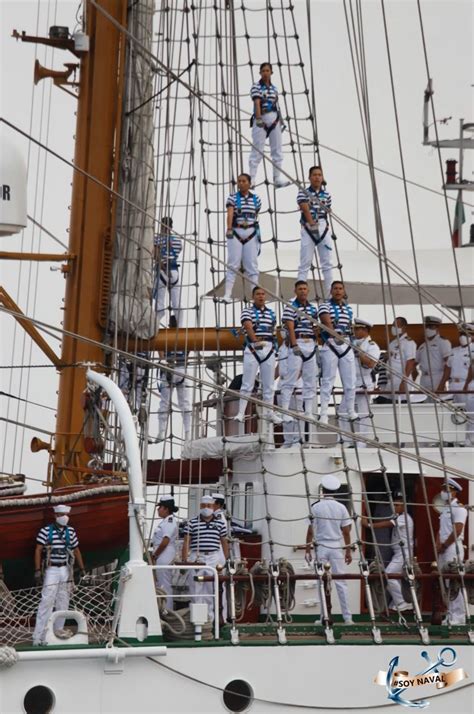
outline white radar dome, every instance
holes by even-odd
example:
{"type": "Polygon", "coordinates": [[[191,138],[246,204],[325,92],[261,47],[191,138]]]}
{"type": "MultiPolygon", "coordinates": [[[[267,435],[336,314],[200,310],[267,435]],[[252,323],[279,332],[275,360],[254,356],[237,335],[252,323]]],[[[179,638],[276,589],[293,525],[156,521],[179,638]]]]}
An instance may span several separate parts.
{"type": "Polygon", "coordinates": [[[20,150],[7,139],[3,132],[0,136],[0,237],[18,233],[27,226],[27,210],[26,203],[27,189],[26,166],[20,150]]]}

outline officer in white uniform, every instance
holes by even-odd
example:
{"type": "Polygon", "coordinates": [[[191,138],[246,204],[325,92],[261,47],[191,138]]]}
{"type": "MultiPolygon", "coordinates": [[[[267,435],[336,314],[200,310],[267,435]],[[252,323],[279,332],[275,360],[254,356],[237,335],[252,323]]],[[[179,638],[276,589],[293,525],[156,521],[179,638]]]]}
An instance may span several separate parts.
{"type": "MultiPolygon", "coordinates": [[[[340,488],[341,483],[335,475],[324,475],[321,481],[322,497],[311,506],[313,521],[308,527],[306,538],[306,559],[309,563],[314,556],[317,562],[330,563],[332,572],[339,575],[347,571],[344,564],[349,565],[352,561],[350,542],[350,536],[352,520],[346,507],[334,498],[334,494],[340,488]]],[[[348,602],[348,589],[346,581],[337,579],[335,583],[342,614],[345,624],[353,624],[352,617],[348,602]]]]}
{"type": "Polygon", "coordinates": [[[228,196],[226,206],[227,270],[225,280],[225,292],[221,302],[228,304],[232,301],[232,291],[238,271],[240,271],[241,265],[246,277],[246,288],[249,284],[251,289],[257,285],[259,276],[258,259],[261,247],[260,229],[258,219],[258,214],[261,208],[261,200],[256,194],[250,191],[250,176],[244,173],[239,175],[237,181],[238,191],[228,196]]]}
{"type": "Polygon", "coordinates": [[[427,316],[424,319],[425,340],[416,351],[416,360],[421,371],[420,386],[436,392],[441,392],[445,391],[450,372],[448,361],[452,353],[452,347],[450,341],[440,336],[439,331],[439,327],[442,321],[439,317],[427,316]]]}
{"type": "MultiPolygon", "coordinates": [[[[393,495],[395,514],[393,518],[370,522],[367,517],[361,516],[362,525],[368,528],[380,529],[392,527],[391,541],[392,557],[385,569],[387,574],[404,574],[404,566],[411,563],[410,550],[413,555],[414,543],[414,525],[412,517],[406,510],[403,495],[400,491],[393,495]]],[[[403,597],[401,580],[387,579],[387,589],[392,599],[388,606],[401,612],[414,608],[412,604],[405,601],[403,597]]]]}
{"type": "Polygon", "coordinates": [[[321,377],[320,396],[321,404],[320,423],[328,423],[328,408],[338,370],[341,378],[343,390],[343,397],[339,406],[338,414],[352,420],[358,418],[355,409],[356,375],[354,353],[351,343],[351,334],[353,310],[347,303],[344,285],[341,281],[334,281],[331,286],[331,299],[327,302],[321,304],[318,311],[319,318],[322,323],[336,332],[344,341],[323,330],[321,334],[324,344],[320,351],[321,363],[321,377]]]}
{"type": "MultiPolygon", "coordinates": [[[[240,393],[242,397],[248,397],[252,394],[257,374],[259,374],[262,391],[262,400],[272,406],[264,409],[264,418],[275,423],[281,423],[281,418],[272,409],[274,398],[275,350],[275,337],[276,317],[274,312],[265,305],[266,295],[264,288],[254,287],[252,292],[253,304],[243,310],[241,317],[241,323],[246,336],[243,360],[243,375],[240,393]]],[[[235,419],[240,422],[244,421],[248,402],[245,398],[240,398],[239,403],[239,409],[235,419]]]]}
{"type": "MultiPolygon", "coordinates": [[[[440,516],[439,530],[436,540],[436,544],[439,567],[442,569],[454,561],[459,564],[464,562],[464,545],[463,541],[465,525],[467,520],[467,509],[459,502],[457,497],[462,490],[461,485],[452,478],[448,478],[448,484],[443,486],[441,496],[446,505],[440,516]]],[[[443,624],[461,625],[466,623],[466,615],[463,596],[460,589],[455,599],[448,602],[448,616],[443,624]]]]}
{"type": "Polygon", "coordinates": [[[416,343],[408,336],[407,331],[408,321],[403,317],[397,317],[392,325],[391,330],[394,339],[390,341],[388,353],[388,365],[391,371],[388,374],[388,388],[395,393],[402,390],[401,399],[405,401],[403,381],[405,376],[410,378],[416,363],[416,343]]]}
{"type": "Polygon", "coordinates": [[[276,188],[287,186],[289,182],[282,177],[280,170],[283,163],[282,140],[282,122],[278,104],[278,89],[271,83],[272,65],[266,61],[260,65],[260,80],[251,86],[251,96],[254,106],[254,111],[251,121],[253,146],[250,153],[249,162],[249,171],[252,187],[255,183],[258,168],[262,159],[267,138],[270,144],[271,159],[274,164],[273,169],[274,184],[276,188]]]}
{"type": "Polygon", "coordinates": [[[319,267],[321,271],[324,284],[324,299],[328,298],[333,278],[332,259],[332,248],[333,242],[328,215],[331,208],[332,201],[330,193],[326,191],[322,169],[318,166],[312,166],[309,171],[310,186],[306,189],[301,189],[297,194],[297,204],[301,211],[301,231],[300,258],[297,280],[307,280],[313,257],[316,249],[319,257],[319,267]]]}
{"type": "Polygon", "coordinates": [[[155,272],[154,296],[158,323],[164,317],[166,296],[169,295],[170,305],[173,311],[177,327],[180,327],[182,311],[181,306],[181,290],[178,258],[182,250],[182,240],[172,233],[173,221],[171,217],[162,217],[160,233],[155,236],[154,242],[155,272]]]}
{"type": "MultiPolygon", "coordinates": [[[[214,516],[214,500],[212,496],[202,496],[200,504],[200,511],[199,515],[189,520],[186,525],[182,551],[182,562],[201,564],[216,568],[221,560],[221,548],[226,561],[229,557],[229,553],[226,527],[221,518],[214,516]]],[[[194,576],[202,575],[207,576],[212,575],[211,571],[204,569],[192,571],[190,594],[198,596],[191,599],[193,603],[207,603],[209,621],[214,622],[214,600],[212,596],[214,588],[212,581],[198,582],[194,580],[194,576]]]]}
{"type": "MultiPolygon", "coordinates": [[[[173,496],[169,495],[164,495],[160,497],[158,508],[158,515],[161,520],[158,524],[153,534],[152,540],[153,558],[156,565],[167,565],[172,564],[176,556],[176,544],[178,537],[178,523],[174,514],[178,511],[173,496]]],[[[172,583],[173,569],[156,569],[155,574],[157,586],[165,591],[167,596],[165,600],[165,608],[169,610],[173,609],[173,596],[172,583]]]]}
{"type": "MultiPolygon", "coordinates": [[[[287,372],[280,388],[280,404],[282,408],[289,409],[290,402],[296,388],[298,380],[301,376],[303,383],[303,402],[304,412],[311,418],[314,414],[314,402],[316,394],[316,382],[318,374],[317,357],[317,326],[315,322],[317,318],[317,308],[308,301],[308,285],[306,281],[300,280],[295,283],[296,298],[291,302],[291,306],[286,306],[283,311],[282,320],[288,335],[288,342],[289,348],[288,355],[287,372]]],[[[294,420],[290,415],[283,415],[283,421],[289,423],[294,420]]]]}
{"type": "MultiPolygon", "coordinates": [[[[75,560],[80,570],[81,576],[85,575],[84,563],[79,548],[79,543],[75,529],[68,525],[71,507],[63,504],[54,506],[55,522],[41,528],[37,537],[34,557],[35,577],[35,584],[40,585],[43,578],[41,598],[36,617],[36,623],[33,635],[33,645],[43,645],[48,622],[54,610],[67,610],[69,606],[70,588],[72,581],[72,568],[75,560]]],[[[57,618],[55,622],[55,635],[66,637],[72,634],[69,630],[64,630],[65,618],[57,618]]]]}
{"type": "MultiPolygon", "coordinates": [[[[370,332],[372,325],[369,321],[359,318],[355,318],[354,323],[354,335],[353,344],[357,346],[360,351],[354,351],[355,356],[356,376],[356,393],[355,402],[359,420],[358,424],[360,433],[365,436],[370,436],[370,404],[372,397],[368,392],[375,390],[375,376],[374,369],[380,356],[380,347],[371,339],[370,332]]],[[[347,429],[348,425],[346,420],[340,420],[342,429],[347,429]]],[[[358,446],[362,448],[366,447],[366,444],[361,442],[358,446]]]]}
{"type": "Polygon", "coordinates": [[[465,445],[468,446],[474,443],[474,393],[469,395],[469,392],[474,392],[474,323],[463,323],[457,327],[460,333],[459,340],[459,346],[454,348],[448,362],[448,366],[450,370],[449,385],[449,389],[454,403],[464,405],[467,413],[468,419],[466,424],[465,441],[465,445]]]}
{"type": "Polygon", "coordinates": [[[191,437],[192,405],[192,397],[193,383],[185,378],[186,370],[186,354],[182,351],[170,352],[166,353],[165,358],[169,366],[174,369],[173,373],[164,370],[160,370],[158,386],[160,397],[160,402],[158,410],[158,435],[156,442],[163,441],[166,437],[167,427],[168,423],[171,418],[173,390],[176,391],[178,406],[183,420],[184,436],[184,441],[189,441],[191,437]]]}

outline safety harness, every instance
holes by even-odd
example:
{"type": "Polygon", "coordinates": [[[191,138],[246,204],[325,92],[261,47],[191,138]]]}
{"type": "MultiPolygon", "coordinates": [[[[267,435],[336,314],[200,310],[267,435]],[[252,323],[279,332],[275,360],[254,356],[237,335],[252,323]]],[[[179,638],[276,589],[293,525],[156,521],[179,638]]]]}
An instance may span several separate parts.
{"type": "MultiPolygon", "coordinates": [[[[306,356],[302,354],[301,358],[304,363],[312,359],[316,353],[318,347],[316,338],[313,335],[314,343],[314,348],[309,355],[306,356]]],[[[299,311],[297,312],[297,316],[295,320],[295,337],[299,339],[297,334],[298,328],[302,323],[304,318],[299,311]]],[[[313,305],[309,304],[309,313],[305,309],[305,314],[309,314],[311,318],[317,319],[317,310],[313,305]]],[[[300,308],[302,307],[298,300],[296,299],[292,301],[292,305],[296,308],[300,308]]]]}
{"type": "Polygon", "coordinates": [[[176,286],[179,281],[179,276],[178,272],[179,267],[178,258],[179,252],[172,244],[172,236],[168,235],[165,244],[160,246],[160,263],[157,267],[157,279],[155,282],[153,293],[153,298],[156,299],[158,291],[158,281],[162,283],[166,288],[170,289],[176,286]],[[171,271],[176,271],[175,279],[172,281],[171,271]],[[166,270],[160,267],[163,262],[166,262],[166,270]]]}
{"type": "MultiPolygon", "coordinates": [[[[323,241],[327,234],[329,230],[329,223],[326,214],[324,217],[326,225],[324,230],[321,234],[319,231],[315,233],[310,230],[306,222],[302,220],[302,224],[305,230],[312,240],[315,246],[319,245],[323,241]]],[[[310,187],[305,191],[308,198],[308,202],[311,204],[315,204],[310,187]]],[[[319,225],[318,212],[318,207],[316,220],[319,225]]]]}
{"type": "MultiPolygon", "coordinates": [[[[276,102],[269,98],[269,92],[272,88],[277,95],[277,90],[275,86],[271,84],[268,86],[260,80],[261,94],[262,92],[261,103],[261,115],[276,111],[277,116],[273,123],[268,126],[260,127],[266,131],[266,137],[267,139],[277,125],[281,120],[281,116],[276,102]]],[[[250,127],[252,128],[256,119],[255,112],[250,119],[250,127]]]]}
{"type": "MultiPolygon", "coordinates": [[[[264,358],[260,358],[257,350],[253,346],[253,344],[246,335],[245,345],[256,359],[258,364],[262,364],[269,359],[271,355],[275,352],[276,343],[274,337],[270,338],[263,338],[264,340],[272,343],[272,347],[264,358]]],[[[254,304],[253,309],[254,318],[253,323],[253,328],[257,336],[257,331],[260,324],[261,312],[254,304]]],[[[271,308],[266,307],[263,309],[270,313],[272,321],[272,327],[274,327],[276,323],[276,318],[275,314],[271,308]]]]}
{"type": "MultiPolygon", "coordinates": [[[[236,194],[232,228],[233,237],[237,238],[242,245],[244,245],[256,236],[260,242],[260,233],[258,221],[254,219],[252,214],[243,208],[242,203],[242,196],[239,190],[236,194]],[[251,228],[256,229],[247,237],[241,237],[236,230],[238,228],[244,229],[251,228]],[[238,219],[244,218],[244,223],[239,224],[238,219]]],[[[252,196],[255,212],[255,218],[257,215],[258,207],[257,198],[254,193],[250,193],[251,198],[252,196]]]]}
{"type": "Polygon", "coordinates": [[[66,565],[71,563],[74,559],[72,554],[71,545],[70,529],[67,525],[64,530],[59,528],[54,524],[50,524],[48,528],[48,539],[45,551],[44,552],[44,559],[43,564],[45,568],[50,566],[51,562],[51,556],[53,553],[59,557],[63,557],[64,546],[66,549],[66,565]],[[58,546],[53,546],[55,532],[61,541],[63,541],[64,545],[58,546]]]}
{"type": "MultiPolygon", "coordinates": [[[[340,359],[346,356],[352,348],[351,344],[347,345],[343,352],[339,352],[330,342],[331,335],[323,330],[321,336],[325,345],[327,345],[332,352],[340,359]]],[[[345,313],[343,309],[341,310],[337,304],[331,299],[330,303],[331,303],[334,309],[335,317],[333,324],[334,330],[336,331],[342,314],[345,313]]],[[[346,307],[349,320],[348,326],[349,328],[353,318],[353,310],[348,304],[346,307]]],[[[340,334],[344,335],[349,331],[346,326],[340,334]]]]}

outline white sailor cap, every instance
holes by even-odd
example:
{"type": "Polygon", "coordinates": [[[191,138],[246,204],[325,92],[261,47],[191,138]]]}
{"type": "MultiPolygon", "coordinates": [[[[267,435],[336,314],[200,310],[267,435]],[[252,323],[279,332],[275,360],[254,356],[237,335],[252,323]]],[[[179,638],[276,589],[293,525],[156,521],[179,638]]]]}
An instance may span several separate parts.
{"type": "Polygon", "coordinates": [[[373,328],[373,324],[369,321],[365,320],[361,318],[355,318],[354,321],[354,326],[357,327],[365,327],[369,329],[373,328]]]}
{"type": "Polygon", "coordinates": [[[71,510],[71,506],[68,506],[63,504],[59,504],[59,505],[53,507],[54,513],[60,515],[62,515],[69,514],[71,510]]]}
{"type": "Polygon", "coordinates": [[[165,505],[170,502],[173,502],[174,504],[174,497],[170,494],[163,494],[160,498],[158,502],[160,504],[165,504],[165,505]]]}
{"type": "Polygon", "coordinates": [[[448,478],[448,482],[449,486],[459,492],[463,491],[462,490],[462,487],[458,482],[451,478],[448,478]]]}
{"type": "Polygon", "coordinates": [[[200,503],[208,505],[213,505],[214,503],[214,498],[211,496],[202,496],[200,500],[200,503]]]}
{"type": "Polygon", "coordinates": [[[424,324],[442,324],[442,320],[440,317],[432,316],[425,316],[424,319],[424,324]]]}
{"type": "Polygon", "coordinates": [[[460,323],[458,326],[458,330],[462,332],[466,332],[470,333],[474,332],[474,323],[460,323]]]}
{"type": "Polygon", "coordinates": [[[339,489],[341,485],[340,481],[334,474],[330,474],[323,476],[321,483],[323,488],[331,491],[335,491],[339,489]]]}
{"type": "Polygon", "coordinates": [[[225,496],[222,494],[216,492],[212,494],[212,499],[213,497],[214,501],[220,501],[224,502],[225,500],[225,496]]]}

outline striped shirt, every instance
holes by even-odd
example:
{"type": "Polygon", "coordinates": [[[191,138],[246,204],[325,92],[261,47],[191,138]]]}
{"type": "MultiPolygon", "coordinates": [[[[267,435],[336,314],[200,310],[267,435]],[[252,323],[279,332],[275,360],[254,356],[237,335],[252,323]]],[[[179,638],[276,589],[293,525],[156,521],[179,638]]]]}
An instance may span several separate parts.
{"type": "Polygon", "coordinates": [[[39,531],[36,542],[44,547],[51,547],[49,559],[49,564],[56,566],[68,565],[68,551],[73,550],[79,546],[79,542],[74,528],[70,526],[62,527],[52,523],[51,525],[45,526],[39,531]]]}
{"type": "Polygon", "coordinates": [[[261,208],[261,201],[259,197],[250,191],[244,196],[238,191],[228,196],[226,203],[226,208],[232,207],[234,209],[233,220],[233,227],[237,227],[248,228],[258,224],[258,214],[261,208]]]}
{"type": "MultiPolygon", "coordinates": [[[[332,199],[330,193],[323,188],[321,188],[318,192],[310,186],[306,189],[300,189],[297,196],[297,204],[301,209],[301,205],[305,203],[309,205],[309,208],[313,221],[323,220],[327,220],[327,209],[331,209],[332,199]],[[317,198],[321,203],[322,205],[318,205],[317,198]]],[[[302,224],[307,222],[302,211],[300,221],[302,224]]]]}
{"type": "Polygon", "coordinates": [[[173,270],[179,269],[178,257],[182,250],[182,241],[176,235],[162,234],[156,234],[154,240],[154,244],[159,252],[159,256],[160,268],[166,270],[166,268],[173,270]]]}
{"type": "Polygon", "coordinates": [[[245,321],[251,321],[253,329],[258,339],[263,340],[272,341],[274,336],[274,331],[276,323],[276,317],[274,311],[267,307],[257,308],[254,304],[244,309],[241,315],[241,324],[243,325],[245,321]]]}
{"type": "Polygon", "coordinates": [[[221,538],[225,537],[227,532],[225,524],[221,518],[213,516],[210,521],[206,521],[200,516],[196,516],[188,521],[184,529],[184,533],[190,536],[190,549],[194,551],[204,552],[211,552],[220,550],[221,544],[221,538]]]}
{"type": "MultiPolygon", "coordinates": [[[[342,335],[349,334],[351,327],[353,315],[352,309],[349,305],[343,304],[338,304],[331,299],[328,301],[321,304],[318,311],[318,316],[320,317],[325,314],[329,314],[331,318],[333,327],[334,330],[342,335]]],[[[326,341],[332,336],[324,330],[321,335],[324,341],[326,341]]]]}
{"type": "Polygon", "coordinates": [[[282,322],[294,322],[295,334],[296,338],[307,338],[309,337],[315,339],[313,323],[310,318],[317,319],[318,312],[316,307],[307,302],[304,306],[296,299],[291,302],[291,306],[285,306],[282,317],[282,322]]]}
{"type": "Polygon", "coordinates": [[[273,84],[267,85],[261,80],[260,80],[252,85],[250,95],[252,100],[259,99],[261,100],[261,110],[263,114],[271,111],[277,111],[278,97],[278,90],[273,84]]]}

